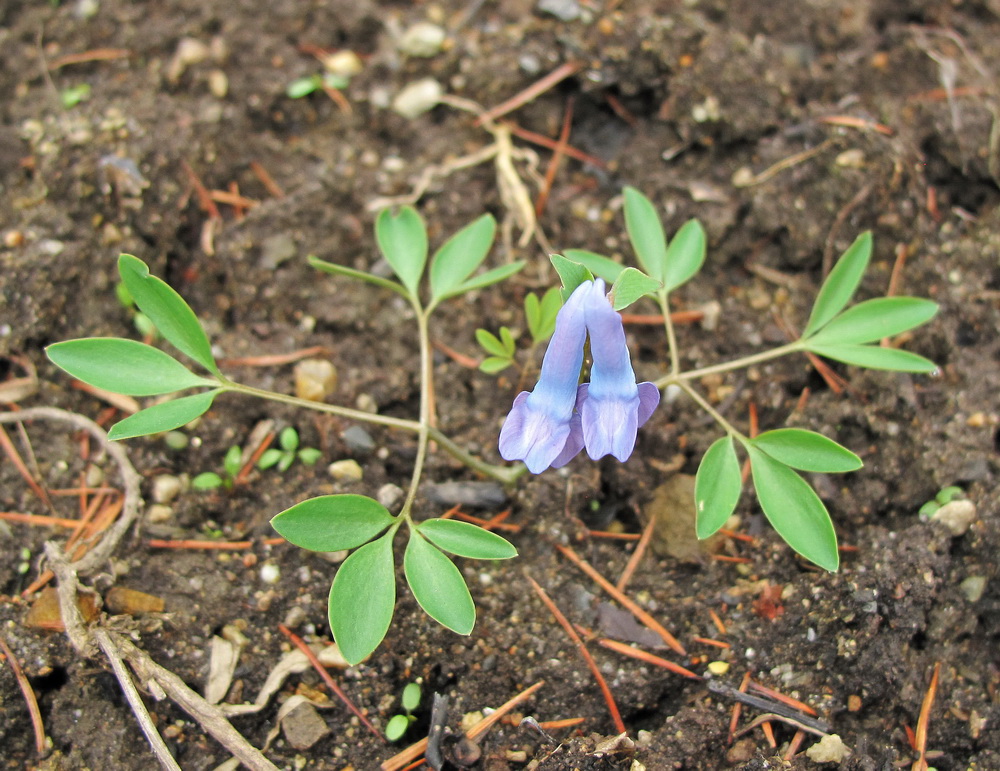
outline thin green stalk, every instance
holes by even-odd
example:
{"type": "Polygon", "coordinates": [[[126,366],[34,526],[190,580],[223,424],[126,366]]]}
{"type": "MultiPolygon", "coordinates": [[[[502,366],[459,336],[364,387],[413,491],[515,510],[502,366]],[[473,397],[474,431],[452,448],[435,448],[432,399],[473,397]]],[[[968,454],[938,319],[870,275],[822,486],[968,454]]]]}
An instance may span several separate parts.
{"type": "Polygon", "coordinates": [[[431,390],[433,386],[433,363],[429,336],[428,321],[429,311],[423,309],[418,299],[412,297],[411,302],[415,310],[418,327],[420,366],[420,376],[419,380],[420,394],[419,422],[417,451],[410,483],[406,498],[400,511],[400,516],[410,520],[410,510],[416,495],[426,457],[431,416],[431,390]]]}
{"type": "Polygon", "coordinates": [[[660,389],[669,385],[676,384],[680,385],[685,382],[695,380],[708,375],[736,370],[803,350],[802,340],[799,340],[767,351],[704,368],[682,372],[673,371],[653,382],[660,389]]]}
{"type": "Polygon", "coordinates": [[[670,377],[675,377],[680,376],[680,365],[679,354],[675,332],[670,315],[668,295],[665,291],[658,294],[658,299],[664,321],[665,330],[667,339],[670,359],[670,377]]]}
{"type": "Polygon", "coordinates": [[[698,393],[689,383],[681,381],[676,384],[682,389],[728,433],[738,438],[741,442],[744,441],[744,435],[733,426],[716,410],[709,404],[707,400],[698,393]]]}

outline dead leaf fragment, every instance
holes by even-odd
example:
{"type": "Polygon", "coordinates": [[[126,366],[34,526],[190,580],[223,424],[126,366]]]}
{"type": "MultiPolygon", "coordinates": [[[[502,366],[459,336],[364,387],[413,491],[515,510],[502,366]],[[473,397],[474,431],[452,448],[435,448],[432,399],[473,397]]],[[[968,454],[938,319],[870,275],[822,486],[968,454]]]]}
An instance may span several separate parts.
{"type": "Polygon", "coordinates": [[[141,613],[156,613],[163,612],[165,605],[163,598],[152,595],[139,591],[120,586],[110,588],[105,598],[106,607],[111,615],[137,615],[141,613]]]}

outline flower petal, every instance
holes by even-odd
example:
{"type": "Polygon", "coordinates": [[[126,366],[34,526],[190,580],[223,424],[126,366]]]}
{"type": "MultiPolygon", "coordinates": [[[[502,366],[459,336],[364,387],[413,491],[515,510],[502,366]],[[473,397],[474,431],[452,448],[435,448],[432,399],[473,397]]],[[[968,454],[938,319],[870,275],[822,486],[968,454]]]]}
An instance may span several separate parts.
{"type": "Polygon", "coordinates": [[[638,426],[640,427],[645,424],[658,405],[660,400],[660,391],[652,382],[644,382],[637,385],[640,403],[638,410],[638,426]]]}

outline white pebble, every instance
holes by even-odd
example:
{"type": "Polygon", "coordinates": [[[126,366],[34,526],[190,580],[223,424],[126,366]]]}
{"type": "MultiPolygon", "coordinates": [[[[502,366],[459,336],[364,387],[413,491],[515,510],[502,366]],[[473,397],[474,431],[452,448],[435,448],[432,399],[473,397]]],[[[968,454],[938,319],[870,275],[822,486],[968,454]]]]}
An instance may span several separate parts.
{"type": "Polygon", "coordinates": [[[399,40],[398,47],[400,51],[406,55],[416,57],[433,57],[441,51],[445,41],[446,35],[444,28],[429,22],[420,22],[407,29],[399,40]]]}
{"type": "Polygon", "coordinates": [[[280,578],[280,568],[276,563],[268,562],[260,567],[260,579],[266,584],[272,585],[278,582],[280,578]]]}
{"type": "Polygon", "coordinates": [[[395,97],[392,102],[392,109],[399,114],[408,119],[413,119],[437,106],[443,94],[443,88],[439,82],[432,78],[426,78],[406,85],[395,97]]]}

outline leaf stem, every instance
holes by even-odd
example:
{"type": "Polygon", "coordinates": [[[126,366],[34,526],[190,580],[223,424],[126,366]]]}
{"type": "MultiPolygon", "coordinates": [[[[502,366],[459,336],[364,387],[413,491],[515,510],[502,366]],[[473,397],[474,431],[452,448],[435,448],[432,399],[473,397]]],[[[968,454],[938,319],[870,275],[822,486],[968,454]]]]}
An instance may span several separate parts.
{"type": "MultiPolygon", "coordinates": [[[[652,382],[660,389],[673,384],[681,385],[687,381],[695,380],[708,375],[732,371],[777,358],[805,349],[802,340],[797,340],[770,350],[704,368],[682,372],[677,372],[673,365],[670,373],[652,382]]],[[[671,346],[672,354],[675,349],[671,346]]]]}
{"type": "Polygon", "coordinates": [[[433,385],[433,364],[428,325],[430,309],[425,310],[417,297],[411,295],[411,303],[415,311],[418,327],[420,366],[419,365],[420,408],[418,426],[418,440],[417,451],[410,483],[405,500],[399,514],[400,518],[405,518],[411,523],[410,511],[415,498],[426,457],[431,419],[431,396],[433,385]]]}
{"type": "Polygon", "coordinates": [[[684,391],[728,433],[738,439],[741,443],[745,443],[746,438],[744,434],[738,430],[716,410],[711,406],[707,400],[688,383],[680,380],[677,385],[684,391]]]}
{"type": "MultiPolygon", "coordinates": [[[[667,338],[670,360],[670,372],[668,377],[680,377],[680,363],[675,330],[670,315],[668,295],[667,291],[660,291],[657,296],[663,317],[665,330],[667,338]]],[[[658,387],[662,387],[657,383],[658,387]]]]}

